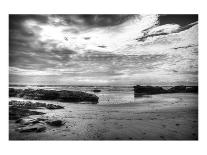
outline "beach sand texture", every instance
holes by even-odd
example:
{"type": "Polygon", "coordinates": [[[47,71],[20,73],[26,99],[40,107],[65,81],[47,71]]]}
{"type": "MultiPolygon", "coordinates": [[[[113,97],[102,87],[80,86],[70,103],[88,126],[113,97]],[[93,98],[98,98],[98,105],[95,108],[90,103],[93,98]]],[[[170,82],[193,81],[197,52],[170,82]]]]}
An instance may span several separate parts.
{"type": "Polygon", "coordinates": [[[40,116],[33,115],[28,117],[36,118],[34,117],[49,118],[57,118],[62,120],[66,123],[60,127],[52,127],[48,125],[46,131],[37,133],[32,132],[24,133],[20,133],[15,129],[18,128],[18,124],[13,121],[9,121],[9,139],[12,140],[198,140],[198,94],[191,94],[177,93],[175,94],[162,94],[149,96],[147,99],[124,104],[118,104],[100,105],[64,103],[51,101],[43,101],[46,103],[55,103],[65,107],[64,109],[51,110],[41,109],[36,110],[47,113],[40,116]]]}

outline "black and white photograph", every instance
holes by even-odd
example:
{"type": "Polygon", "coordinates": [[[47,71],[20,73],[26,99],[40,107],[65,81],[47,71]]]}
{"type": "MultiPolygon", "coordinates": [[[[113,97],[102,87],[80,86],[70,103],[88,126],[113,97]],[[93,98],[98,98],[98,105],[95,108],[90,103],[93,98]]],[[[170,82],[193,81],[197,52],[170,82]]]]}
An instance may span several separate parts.
{"type": "Polygon", "coordinates": [[[198,29],[199,23],[198,14],[8,14],[9,28],[9,92],[8,109],[9,141],[24,140],[33,140],[37,141],[46,140],[90,140],[101,141],[105,140],[114,141],[146,141],[183,140],[198,141],[198,124],[198,96],[199,92],[198,77],[198,29]]]}

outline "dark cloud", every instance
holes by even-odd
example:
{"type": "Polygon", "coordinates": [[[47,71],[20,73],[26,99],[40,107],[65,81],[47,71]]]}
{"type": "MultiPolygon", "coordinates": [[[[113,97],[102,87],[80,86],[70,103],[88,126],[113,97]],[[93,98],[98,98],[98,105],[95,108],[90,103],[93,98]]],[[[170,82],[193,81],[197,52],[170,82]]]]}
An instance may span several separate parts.
{"type": "Polygon", "coordinates": [[[159,17],[159,23],[160,25],[171,24],[177,24],[183,27],[185,27],[187,25],[198,21],[198,14],[170,14],[166,15],[162,14],[159,17]]]}
{"type": "Polygon", "coordinates": [[[45,23],[45,25],[48,21],[48,15],[37,15],[21,14],[10,14],[9,17],[9,29],[12,30],[21,28],[22,24],[21,26],[22,22],[23,22],[27,20],[34,20],[40,23],[45,23]]]}
{"type": "Polygon", "coordinates": [[[179,72],[176,70],[175,70],[171,70],[175,73],[179,72]]]}
{"type": "Polygon", "coordinates": [[[89,37],[84,37],[85,40],[89,40],[91,38],[89,37]]]}
{"type": "Polygon", "coordinates": [[[13,58],[10,57],[15,56],[15,54],[23,52],[29,52],[33,50],[32,48],[31,50],[30,44],[35,42],[37,38],[38,37],[36,32],[41,31],[40,27],[36,26],[33,27],[32,31],[25,28],[23,24],[25,20],[34,20],[40,23],[42,23],[46,24],[48,20],[48,17],[45,15],[26,15],[20,14],[22,15],[9,15],[9,45],[10,61],[13,61],[13,58]]]}
{"type": "Polygon", "coordinates": [[[34,20],[42,24],[47,24],[49,18],[45,15],[10,15],[9,18],[9,66],[12,67],[16,67],[21,69],[25,69],[44,70],[48,68],[56,68],[59,64],[64,63],[70,61],[70,57],[72,54],[76,54],[76,52],[69,49],[63,48],[58,47],[58,43],[54,40],[48,40],[42,41],[38,40],[38,31],[41,31],[40,27],[36,26],[32,27],[33,32],[30,31],[24,27],[23,22],[27,20],[34,20]],[[48,49],[49,46],[52,50],[48,49]]]}
{"type": "Polygon", "coordinates": [[[56,64],[55,64],[50,61],[49,62],[50,58],[51,57],[47,56],[47,59],[43,57],[39,56],[35,56],[25,53],[18,53],[20,54],[10,55],[9,59],[9,63],[10,67],[16,67],[22,69],[30,69],[41,70],[45,70],[47,68],[52,68],[56,66],[56,64]]]}
{"type": "Polygon", "coordinates": [[[197,47],[199,45],[187,45],[189,46],[185,46],[173,48],[174,49],[184,49],[193,47],[197,47]]]}
{"type": "Polygon", "coordinates": [[[185,26],[181,27],[176,31],[174,32],[176,33],[180,33],[178,32],[184,31],[192,27],[194,27],[192,26],[199,24],[196,22],[192,23],[191,23],[185,26]]]}
{"type": "Polygon", "coordinates": [[[71,16],[65,15],[55,15],[55,17],[60,17],[64,19],[68,24],[80,25],[84,25],[90,27],[98,27],[113,26],[121,24],[130,19],[135,16],[133,15],[125,15],[115,14],[109,15],[111,14],[103,15],[93,15],[87,14],[85,15],[69,15],[71,16]]]}
{"type": "Polygon", "coordinates": [[[134,15],[82,15],[79,17],[84,19],[86,24],[90,26],[90,25],[93,26],[113,26],[121,24],[132,17],[134,15]]]}
{"type": "Polygon", "coordinates": [[[96,47],[104,48],[106,48],[108,47],[104,45],[100,45],[96,47]]]}
{"type": "Polygon", "coordinates": [[[16,49],[11,48],[9,56],[9,65],[12,67],[18,67],[22,69],[34,69],[43,70],[47,68],[55,68],[62,64],[69,62],[71,59],[71,55],[77,54],[77,52],[69,49],[67,48],[59,48],[55,46],[57,46],[54,42],[54,46],[53,44],[49,45],[49,46],[53,48],[50,50],[44,47],[48,45],[45,42],[39,42],[38,46],[36,48],[29,45],[30,44],[25,43],[25,46],[21,45],[22,42],[18,43],[17,41],[16,49]]]}
{"type": "MultiPolygon", "coordinates": [[[[16,36],[15,33],[18,33],[22,35],[30,37],[36,34],[32,33],[34,32],[29,31],[23,26],[23,22],[27,20],[34,20],[40,23],[42,23],[46,24],[48,21],[48,16],[44,15],[30,15],[18,14],[14,15],[10,14],[9,17],[9,37],[11,40],[13,36],[16,36]]],[[[33,29],[38,29],[38,27],[33,27],[33,29]]]]}

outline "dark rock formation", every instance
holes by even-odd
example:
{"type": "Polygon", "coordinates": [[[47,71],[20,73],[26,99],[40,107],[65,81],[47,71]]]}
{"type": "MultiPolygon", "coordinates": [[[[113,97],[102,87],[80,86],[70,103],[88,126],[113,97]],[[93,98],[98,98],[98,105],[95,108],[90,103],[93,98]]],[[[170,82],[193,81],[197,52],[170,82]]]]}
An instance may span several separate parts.
{"type": "Polygon", "coordinates": [[[43,122],[47,119],[41,118],[32,118],[26,117],[28,118],[21,118],[17,120],[16,119],[16,123],[20,123],[22,125],[31,125],[39,123],[45,123],[43,122]]]}
{"type": "Polygon", "coordinates": [[[61,120],[50,120],[46,122],[48,124],[52,126],[60,127],[60,126],[64,125],[64,122],[61,120]]]}
{"type": "Polygon", "coordinates": [[[55,109],[61,109],[65,108],[59,105],[49,104],[47,104],[46,107],[48,109],[52,109],[50,110],[55,109]]]}
{"type": "Polygon", "coordinates": [[[25,126],[23,127],[17,128],[17,131],[22,132],[20,133],[27,132],[41,132],[46,130],[46,128],[44,124],[40,123],[37,123],[39,124],[25,126]]]}
{"type": "Polygon", "coordinates": [[[165,93],[165,90],[161,87],[155,86],[157,87],[149,86],[144,86],[136,85],[138,86],[134,86],[134,91],[136,95],[143,95],[154,94],[158,94],[165,93]]]}
{"type": "Polygon", "coordinates": [[[186,86],[175,86],[167,90],[169,93],[181,93],[186,91],[186,86]]]}
{"type": "Polygon", "coordinates": [[[62,109],[65,108],[59,105],[49,104],[37,102],[34,102],[34,103],[30,101],[15,101],[13,100],[9,102],[9,105],[13,107],[25,109],[38,109],[43,107],[49,109],[62,109]]]}
{"type": "Polygon", "coordinates": [[[16,120],[21,118],[24,117],[32,115],[40,115],[45,114],[45,113],[29,110],[32,109],[44,108],[51,109],[60,109],[64,108],[64,107],[57,105],[43,103],[37,102],[34,103],[29,101],[15,101],[13,100],[9,102],[9,120],[16,120]]]}
{"type": "Polygon", "coordinates": [[[9,120],[16,120],[21,118],[24,117],[32,115],[40,115],[45,114],[45,113],[34,111],[32,111],[27,109],[11,106],[9,108],[9,120]]]}
{"type": "Polygon", "coordinates": [[[191,93],[198,93],[198,86],[191,86],[186,88],[186,92],[191,93]]]}
{"type": "Polygon", "coordinates": [[[36,102],[34,103],[30,101],[19,101],[13,100],[9,102],[9,106],[16,107],[16,108],[29,109],[37,109],[42,107],[46,107],[46,103],[42,103],[36,102]]]}
{"type": "Polygon", "coordinates": [[[9,97],[18,97],[27,99],[42,100],[54,100],[66,102],[90,102],[95,104],[98,103],[98,99],[99,99],[96,95],[83,92],[77,91],[73,91],[61,90],[63,91],[49,90],[39,89],[35,90],[31,89],[18,89],[10,88],[9,91],[9,97]]]}
{"type": "Polygon", "coordinates": [[[134,92],[135,96],[146,95],[158,94],[171,93],[198,93],[198,86],[175,86],[171,88],[166,90],[161,87],[155,86],[144,86],[136,85],[138,86],[134,86],[134,92]]]}
{"type": "Polygon", "coordinates": [[[63,121],[56,118],[53,118],[48,120],[48,118],[44,118],[42,117],[38,118],[24,117],[26,118],[21,118],[17,120],[16,119],[16,123],[19,123],[20,125],[16,130],[20,132],[41,132],[46,130],[47,124],[51,126],[59,127],[65,124],[65,122],[63,122],[63,121]]]}
{"type": "Polygon", "coordinates": [[[98,89],[94,89],[93,92],[100,92],[102,91],[98,89]]]}
{"type": "Polygon", "coordinates": [[[198,86],[177,86],[173,87],[167,90],[169,93],[198,93],[198,86]]]}
{"type": "Polygon", "coordinates": [[[46,130],[47,123],[48,125],[59,127],[65,124],[64,123],[62,120],[54,119],[48,120],[48,118],[42,118],[44,117],[36,118],[29,117],[27,116],[34,115],[39,115],[46,114],[41,112],[36,111],[32,111],[29,109],[36,109],[44,107],[44,108],[51,109],[62,109],[63,107],[58,105],[48,104],[37,102],[34,103],[29,101],[10,101],[9,104],[9,120],[16,120],[15,123],[19,123],[19,127],[16,130],[20,132],[20,133],[29,132],[41,132],[46,130]]]}
{"type": "Polygon", "coordinates": [[[98,103],[98,99],[99,99],[96,95],[83,92],[77,91],[68,91],[65,90],[57,92],[59,93],[59,98],[56,99],[58,100],[66,102],[85,102],[83,101],[94,103],[98,103]]]}

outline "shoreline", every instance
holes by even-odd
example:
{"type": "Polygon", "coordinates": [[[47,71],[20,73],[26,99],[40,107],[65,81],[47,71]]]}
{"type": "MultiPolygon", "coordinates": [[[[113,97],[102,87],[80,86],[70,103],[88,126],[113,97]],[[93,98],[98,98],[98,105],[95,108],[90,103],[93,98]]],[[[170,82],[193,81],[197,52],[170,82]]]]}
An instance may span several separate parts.
{"type": "MultiPolygon", "coordinates": [[[[60,127],[53,127],[47,126],[46,131],[38,133],[20,133],[14,130],[19,125],[10,120],[9,124],[9,139],[12,140],[198,140],[198,102],[197,104],[198,94],[183,94],[165,94],[162,101],[158,100],[154,100],[138,103],[132,103],[108,105],[100,105],[63,103],[57,102],[60,105],[65,107],[65,109],[50,110],[38,109],[37,111],[47,113],[42,116],[46,118],[48,117],[63,119],[66,123],[60,127]]],[[[47,103],[55,103],[49,101],[47,103]]],[[[38,117],[34,115],[33,117],[38,117]]]]}

